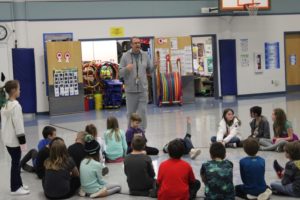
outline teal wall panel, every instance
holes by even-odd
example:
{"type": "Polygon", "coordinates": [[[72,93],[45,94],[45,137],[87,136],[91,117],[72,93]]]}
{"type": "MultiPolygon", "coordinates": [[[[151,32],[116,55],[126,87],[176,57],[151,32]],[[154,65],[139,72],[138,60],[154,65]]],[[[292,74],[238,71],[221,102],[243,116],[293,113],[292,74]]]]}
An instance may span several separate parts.
{"type": "Polygon", "coordinates": [[[12,10],[11,5],[12,7],[12,3],[6,2],[0,2],[0,20],[4,21],[7,20],[11,20],[12,18],[12,12],[11,12],[12,10]]]}
{"type": "MultiPolygon", "coordinates": [[[[201,16],[201,7],[218,7],[218,0],[141,0],[143,1],[133,0],[129,1],[123,0],[104,0],[102,1],[37,1],[15,2],[0,2],[0,21],[21,20],[55,20],[90,19],[104,19],[139,18],[173,17],[188,17],[201,16]]],[[[300,14],[300,0],[271,0],[271,11],[262,11],[261,14],[300,14]]],[[[229,15],[232,13],[219,13],[219,15],[229,15]]]]}

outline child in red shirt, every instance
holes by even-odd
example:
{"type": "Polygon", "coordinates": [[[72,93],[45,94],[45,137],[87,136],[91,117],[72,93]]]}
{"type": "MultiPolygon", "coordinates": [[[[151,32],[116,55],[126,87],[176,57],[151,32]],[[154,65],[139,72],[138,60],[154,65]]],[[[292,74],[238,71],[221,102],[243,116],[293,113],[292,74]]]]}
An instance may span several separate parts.
{"type": "Polygon", "coordinates": [[[191,165],[185,161],[181,160],[181,158],[184,153],[184,146],[180,140],[176,139],[169,143],[168,150],[170,158],[166,161],[162,162],[159,168],[157,181],[159,189],[158,192],[158,200],[184,200],[195,199],[197,192],[200,188],[200,181],[195,179],[195,178],[191,165]]]}

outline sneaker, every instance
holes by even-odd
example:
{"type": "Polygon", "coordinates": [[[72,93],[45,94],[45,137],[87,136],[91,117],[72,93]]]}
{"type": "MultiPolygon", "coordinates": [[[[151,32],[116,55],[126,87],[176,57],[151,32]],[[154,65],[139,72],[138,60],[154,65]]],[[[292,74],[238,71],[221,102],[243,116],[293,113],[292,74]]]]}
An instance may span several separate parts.
{"type": "Polygon", "coordinates": [[[246,195],[247,199],[252,200],[256,199],[255,200],[257,199],[257,196],[252,195],[248,194],[246,195]]]}
{"type": "Polygon", "coordinates": [[[80,197],[85,197],[86,195],[86,191],[85,193],[81,187],[78,194],[80,197]]]}
{"type": "Polygon", "coordinates": [[[277,160],[274,160],[273,165],[273,167],[278,177],[278,178],[282,178],[284,169],[285,168],[281,167],[277,160]]]}
{"type": "Polygon", "coordinates": [[[26,185],[24,185],[22,186],[24,190],[29,190],[29,187],[26,185]]]}
{"type": "Polygon", "coordinates": [[[237,144],[235,143],[228,143],[224,146],[231,148],[237,148],[237,144]]]}
{"type": "Polygon", "coordinates": [[[194,160],[199,154],[200,156],[201,150],[199,149],[191,149],[189,153],[189,154],[192,160],[193,159],[194,160]]]}
{"type": "Polygon", "coordinates": [[[283,146],[280,146],[276,148],[276,150],[279,154],[280,153],[284,152],[283,146]]]}
{"type": "Polygon", "coordinates": [[[19,189],[13,192],[11,192],[11,195],[26,195],[30,193],[30,191],[28,190],[26,190],[22,187],[19,188],[19,189]]]}
{"type": "Polygon", "coordinates": [[[272,196],[272,192],[268,187],[265,192],[261,193],[257,198],[257,200],[266,200],[270,199],[271,194],[272,196]]]}
{"type": "Polygon", "coordinates": [[[97,192],[90,195],[90,198],[94,198],[107,196],[107,190],[105,187],[103,188],[97,192]]]}
{"type": "Polygon", "coordinates": [[[108,167],[104,167],[102,170],[102,176],[104,176],[108,174],[109,172],[109,171],[108,167]]]}

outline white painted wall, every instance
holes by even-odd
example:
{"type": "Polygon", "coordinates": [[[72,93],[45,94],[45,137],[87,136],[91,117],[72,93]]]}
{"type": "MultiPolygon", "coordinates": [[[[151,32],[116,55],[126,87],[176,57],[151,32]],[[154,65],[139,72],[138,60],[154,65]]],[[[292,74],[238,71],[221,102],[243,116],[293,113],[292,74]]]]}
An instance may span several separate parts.
{"type": "Polygon", "coordinates": [[[299,16],[266,16],[262,17],[258,16],[259,17],[241,17],[237,18],[232,21],[233,29],[233,38],[237,39],[236,42],[238,51],[237,54],[237,63],[240,63],[239,53],[240,49],[239,50],[240,44],[239,39],[248,39],[249,45],[250,67],[245,67],[237,66],[238,95],[261,93],[278,92],[285,91],[286,84],[285,79],[284,36],[283,32],[293,30],[300,30],[300,25],[294,27],[293,21],[300,18],[299,16]],[[265,60],[264,58],[265,54],[264,43],[266,42],[280,42],[280,69],[273,69],[265,70],[265,60]],[[254,53],[256,52],[262,54],[262,63],[264,70],[262,74],[255,74],[254,69],[254,53]],[[274,84],[275,81],[279,84],[274,84]]]}
{"type": "MultiPolygon", "coordinates": [[[[265,70],[263,74],[255,75],[253,68],[253,61],[252,56],[250,59],[250,67],[246,68],[237,67],[238,95],[285,91],[285,76],[284,53],[284,37],[283,33],[286,31],[300,31],[300,24],[296,22],[300,21],[300,15],[281,15],[279,16],[259,16],[256,20],[249,17],[212,17],[190,18],[143,19],[109,20],[66,21],[55,21],[29,22],[26,24],[27,32],[24,36],[23,42],[27,39],[28,47],[35,48],[36,77],[37,89],[37,112],[43,112],[48,111],[48,98],[46,97],[45,82],[45,73],[43,49],[43,33],[68,32],[73,32],[74,36],[74,40],[82,39],[101,38],[109,38],[109,29],[113,26],[119,26],[124,27],[126,36],[179,36],[209,34],[217,34],[217,39],[238,39],[249,38],[249,48],[250,56],[256,51],[264,53],[264,42],[280,42],[280,56],[281,68],[276,70],[265,70]],[[277,80],[280,84],[277,86],[271,84],[271,80],[277,80]]],[[[8,46],[13,46],[12,40],[8,46]]],[[[237,64],[240,60],[237,56],[237,64]]],[[[11,68],[11,61],[10,64],[9,68],[11,68]]]]}
{"type": "MultiPolygon", "coordinates": [[[[0,73],[3,72],[6,78],[6,80],[12,79],[13,78],[12,59],[12,52],[11,48],[15,47],[14,46],[14,35],[12,32],[13,28],[13,24],[11,23],[1,23],[1,25],[3,25],[7,28],[8,34],[7,38],[4,40],[0,41],[0,73]]],[[[0,87],[4,85],[4,83],[0,82],[0,87]]]]}

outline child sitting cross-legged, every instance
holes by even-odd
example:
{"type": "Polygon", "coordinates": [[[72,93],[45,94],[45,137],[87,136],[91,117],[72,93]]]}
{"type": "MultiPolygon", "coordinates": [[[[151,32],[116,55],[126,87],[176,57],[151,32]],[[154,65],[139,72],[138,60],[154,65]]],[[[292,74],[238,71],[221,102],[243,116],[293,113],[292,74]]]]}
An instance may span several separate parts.
{"type": "Polygon", "coordinates": [[[51,141],[50,145],[50,155],[48,159],[44,162],[45,168],[45,175],[43,179],[43,187],[45,196],[49,199],[64,199],[69,198],[74,195],[77,190],[80,186],[79,173],[75,163],[72,158],[68,154],[67,149],[63,139],[56,137],[51,141]]]}
{"type": "Polygon", "coordinates": [[[271,187],[273,191],[274,194],[287,195],[287,196],[300,197],[300,142],[298,141],[293,141],[295,142],[290,142],[286,144],[284,148],[285,152],[285,156],[290,160],[286,163],[285,169],[283,170],[281,169],[283,175],[282,176],[281,181],[278,181],[271,183],[271,187]]]}
{"type": "Polygon", "coordinates": [[[180,199],[184,200],[197,198],[196,197],[197,192],[200,188],[200,181],[196,180],[191,165],[185,161],[181,159],[184,153],[184,145],[180,140],[176,139],[169,143],[168,148],[168,152],[170,157],[167,161],[162,162],[159,168],[157,181],[158,187],[158,199],[163,200],[180,199]]]}
{"type": "Polygon", "coordinates": [[[155,174],[151,159],[144,150],[145,146],[145,138],[139,135],[135,135],[131,144],[132,148],[132,152],[125,157],[124,164],[124,170],[127,177],[127,181],[131,195],[140,196],[148,196],[154,192],[155,188],[155,174]]]}
{"type": "Polygon", "coordinates": [[[257,140],[253,138],[249,138],[244,141],[243,146],[244,150],[248,156],[240,160],[240,170],[241,178],[244,184],[235,186],[236,196],[246,199],[251,199],[266,200],[270,198],[272,192],[267,186],[265,180],[265,160],[259,156],[256,155],[259,149],[259,144],[257,140]]]}
{"type": "Polygon", "coordinates": [[[45,126],[42,132],[43,137],[44,138],[40,140],[37,146],[37,150],[35,149],[31,149],[22,159],[20,163],[21,166],[24,171],[31,172],[36,172],[37,161],[38,151],[40,151],[48,145],[49,145],[50,141],[56,137],[56,130],[54,127],[50,126],[45,126]],[[30,160],[32,160],[32,166],[26,163],[30,160]]]}
{"type": "Polygon", "coordinates": [[[215,142],[210,147],[210,155],[212,159],[211,161],[208,161],[202,165],[200,172],[201,178],[205,185],[205,199],[212,200],[235,200],[235,194],[233,182],[233,164],[230,160],[225,160],[226,154],[226,150],[224,145],[220,142],[215,142]]]}
{"type": "Polygon", "coordinates": [[[105,144],[106,144],[106,148],[105,152],[106,162],[110,163],[123,162],[125,156],[127,152],[127,144],[125,135],[124,131],[119,128],[118,120],[114,117],[112,116],[107,118],[107,129],[104,134],[105,144]]]}
{"type": "MultiPolygon", "coordinates": [[[[140,128],[139,127],[140,124],[142,120],[140,116],[136,113],[133,113],[130,117],[130,126],[127,131],[126,134],[126,139],[128,147],[127,153],[129,153],[132,151],[131,144],[132,140],[135,135],[141,135],[145,140],[147,142],[144,131],[140,128]]],[[[159,152],[160,151],[156,148],[145,145],[145,149],[144,150],[146,151],[147,155],[157,155],[159,152]]]]}
{"type": "Polygon", "coordinates": [[[81,161],[80,168],[80,176],[81,188],[79,194],[80,196],[84,196],[88,195],[92,198],[103,197],[111,195],[120,192],[121,188],[119,185],[110,185],[104,182],[102,175],[102,172],[103,166],[100,162],[100,154],[99,156],[100,147],[99,143],[96,141],[92,135],[86,135],[85,138],[85,151],[88,155],[81,161]]]}

